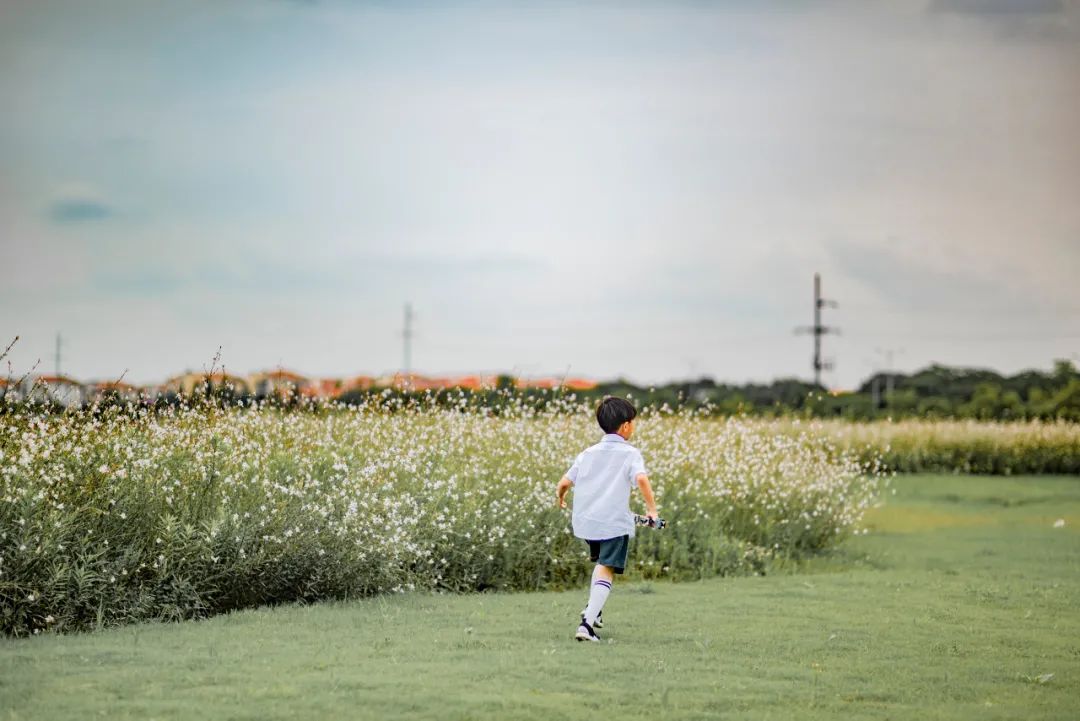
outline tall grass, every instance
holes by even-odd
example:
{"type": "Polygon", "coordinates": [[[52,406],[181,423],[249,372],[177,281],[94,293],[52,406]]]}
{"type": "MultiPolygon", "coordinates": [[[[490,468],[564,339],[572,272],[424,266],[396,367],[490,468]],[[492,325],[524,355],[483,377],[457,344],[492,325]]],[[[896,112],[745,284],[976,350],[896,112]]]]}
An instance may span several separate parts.
{"type": "MultiPolygon", "coordinates": [[[[555,509],[553,487],[579,451],[600,437],[588,412],[537,413],[523,404],[502,409],[501,414],[427,407],[388,412],[376,407],[290,412],[260,407],[222,409],[207,405],[150,411],[113,408],[65,414],[10,413],[0,417],[0,629],[11,635],[51,628],[71,630],[152,618],[182,619],[265,603],[347,597],[419,588],[452,591],[557,587],[580,582],[589,571],[583,544],[570,535],[567,515],[555,509]]],[[[758,570],[769,555],[814,553],[857,531],[863,511],[873,503],[882,471],[876,461],[864,462],[813,433],[777,432],[763,424],[647,413],[634,440],[644,452],[670,530],[639,533],[631,571],[647,577],[683,578],[758,570]]]]}
{"type": "Polygon", "coordinates": [[[775,421],[776,432],[807,433],[807,427],[866,461],[880,460],[888,469],[897,472],[947,472],[1002,475],[1055,473],[1060,474],[1080,474],[1080,424],[1064,421],[981,422],[970,420],[904,420],[866,423],[831,421],[800,424],[790,421],[775,421]]]}

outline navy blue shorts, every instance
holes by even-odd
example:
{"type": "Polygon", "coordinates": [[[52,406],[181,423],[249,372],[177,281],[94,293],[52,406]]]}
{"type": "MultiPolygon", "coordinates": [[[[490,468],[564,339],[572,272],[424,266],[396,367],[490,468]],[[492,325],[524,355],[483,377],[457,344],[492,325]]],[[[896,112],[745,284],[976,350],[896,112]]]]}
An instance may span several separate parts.
{"type": "Polygon", "coordinates": [[[617,574],[622,574],[625,568],[628,554],[629,534],[614,538],[601,540],[588,540],[590,552],[590,560],[610,568],[617,574]]]}

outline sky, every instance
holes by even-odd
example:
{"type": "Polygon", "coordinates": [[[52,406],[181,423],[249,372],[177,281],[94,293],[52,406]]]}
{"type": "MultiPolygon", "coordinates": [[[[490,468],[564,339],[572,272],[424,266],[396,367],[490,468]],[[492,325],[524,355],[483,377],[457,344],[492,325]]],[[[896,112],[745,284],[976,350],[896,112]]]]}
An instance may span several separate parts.
{"type": "Polygon", "coordinates": [[[1075,0],[921,0],[917,2],[479,2],[0,0],[0,336],[20,339],[7,359],[15,372],[54,370],[55,335],[62,335],[61,370],[80,378],[148,382],[208,366],[219,348],[227,370],[244,373],[279,366],[316,376],[379,374],[403,367],[403,305],[414,306],[412,370],[435,374],[481,371],[657,381],[706,375],[729,383],[811,376],[811,338],[793,332],[812,321],[813,273],[821,273],[825,296],[838,302],[823,318],[841,333],[824,339],[828,386],[847,389],[888,363],[902,371],[937,363],[1015,371],[1080,357],[1080,9],[1075,0]]]}

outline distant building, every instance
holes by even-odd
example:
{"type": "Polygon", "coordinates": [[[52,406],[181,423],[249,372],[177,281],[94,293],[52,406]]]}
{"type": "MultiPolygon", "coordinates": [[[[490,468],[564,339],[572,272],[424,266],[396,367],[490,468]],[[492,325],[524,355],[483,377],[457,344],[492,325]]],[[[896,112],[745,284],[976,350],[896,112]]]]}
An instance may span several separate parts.
{"type": "Polygon", "coordinates": [[[345,383],[342,379],[332,378],[325,378],[312,381],[309,387],[309,396],[320,398],[335,398],[343,392],[345,383]]]}
{"type": "Polygon", "coordinates": [[[87,402],[88,392],[85,386],[75,379],[65,376],[40,376],[24,379],[20,391],[21,398],[32,402],[51,403],[67,408],[81,407],[87,402]]]}
{"type": "Polygon", "coordinates": [[[340,392],[336,395],[355,390],[359,390],[364,391],[372,389],[376,384],[376,380],[373,376],[361,375],[344,380],[340,392]]]}
{"type": "Polygon", "coordinates": [[[252,385],[246,378],[221,372],[210,374],[189,372],[171,378],[159,387],[162,394],[179,394],[190,396],[197,392],[205,392],[205,385],[208,381],[213,389],[227,389],[238,395],[252,394],[252,385]]]}
{"type": "MultiPolygon", "coordinates": [[[[492,374],[478,374],[458,376],[426,376],[415,373],[396,373],[379,377],[362,375],[345,378],[310,378],[291,371],[277,369],[252,374],[246,377],[219,372],[208,375],[204,372],[188,372],[169,378],[161,384],[141,387],[119,381],[101,381],[85,384],[66,376],[45,376],[23,379],[22,383],[0,379],[0,399],[15,401],[27,399],[52,402],[67,408],[85,405],[112,396],[130,402],[170,395],[190,396],[204,392],[207,381],[216,390],[227,389],[237,396],[252,395],[263,397],[296,395],[309,398],[336,398],[351,391],[365,391],[384,388],[413,391],[434,391],[458,389],[477,391],[497,389],[500,376],[492,374]]],[[[562,389],[574,391],[593,390],[597,385],[596,381],[580,378],[513,378],[513,387],[520,389],[562,389]]]]}
{"type": "Polygon", "coordinates": [[[88,402],[99,402],[111,398],[129,402],[134,402],[140,400],[141,392],[139,388],[133,385],[119,381],[102,381],[87,384],[88,402]]]}
{"type": "Polygon", "coordinates": [[[266,371],[249,376],[251,386],[255,395],[262,397],[300,395],[311,395],[313,382],[308,378],[299,374],[281,369],[266,371]]]}
{"type": "Polygon", "coordinates": [[[522,378],[515,379],[515,386],[519,389],[553,389],[563,388],[576,391],[585,391],[595,389],[598,384],[594,381],[581,378],[567,378],[563,379],[551,377],[543,377],[541,378],[528,379],[522,378]]]}
{"type": "Polygon", "coordinates": [[[448,387],[453,388],[457,388],[475,391],[493,389],[496,387],[498,378],[496,375],[484,375],[468,375],[455,378],[448,387]]]}
{"type": "Polygon", "coordinates": [[[377,380],[377,385],[400,390],[417,391],[436,390],[448,387],[449,379],[428,377],[413,373],[406,374],[398,373],[389,376],[383,376],[377,380]]]}

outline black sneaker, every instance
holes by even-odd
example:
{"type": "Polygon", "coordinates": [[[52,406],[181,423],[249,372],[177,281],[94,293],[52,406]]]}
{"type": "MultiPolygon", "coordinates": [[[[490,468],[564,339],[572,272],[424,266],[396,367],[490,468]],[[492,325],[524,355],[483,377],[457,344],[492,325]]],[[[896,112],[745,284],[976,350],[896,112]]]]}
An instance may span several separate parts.
{"type": "MultiPolygon", "coordinates": [[[[593,628],[597,629],[601,629],[603,627],[602,616],[602,610],[597,616],[596,620],[594,624],[592,624],[593,628]]],[[[585,617],[584,610],[581,615],[582,622],[584,622],[585,617]]]]}
{"type": "Polygon", "coordinates": [[[575,639],[579,641],[585,641],[598,642],[601,640],[590,625],[586,623],[583,618],[575,635],[575,639]]]}

